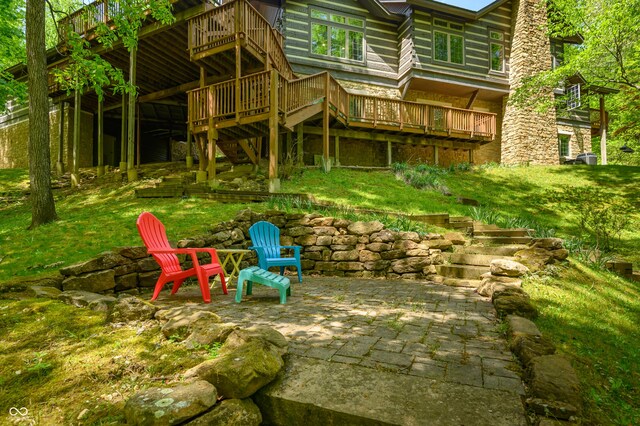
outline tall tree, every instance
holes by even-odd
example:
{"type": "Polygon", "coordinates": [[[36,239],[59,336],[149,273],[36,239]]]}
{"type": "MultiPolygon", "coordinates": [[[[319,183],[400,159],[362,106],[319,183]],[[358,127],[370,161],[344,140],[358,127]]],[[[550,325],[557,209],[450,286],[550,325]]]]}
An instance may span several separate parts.
{"type": "Polygon", "coordinates": [[[26,9],[26,43],[29,95],[29,138],[28,142],[29,172],[31,188],[32,220],[30,229],[53,221],[57,218],[51,186],[50,168],[49,123],[49,105],[47,81],[47,69],[45,43],[45,0],[27,0],[26,9]]]}

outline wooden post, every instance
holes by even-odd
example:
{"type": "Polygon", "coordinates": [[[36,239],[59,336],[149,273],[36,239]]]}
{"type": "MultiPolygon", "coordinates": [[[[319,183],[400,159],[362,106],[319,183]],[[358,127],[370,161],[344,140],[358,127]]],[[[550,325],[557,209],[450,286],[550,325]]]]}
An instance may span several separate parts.
{"type": "Polygon", "coordinates": [[[439,164],[439,153],[438,146],[434,146],[434,165],[438,166],[439,164]]]}
{"type": "Polygon", "coordinates": [[[219,137],[217,129],[210,125],[207,135],[208,142],[207,146],[208,168],[208,180],[211,181],[211,185],[214,186],[216,185],[216,153],[217,141],[219,137]]]}
{"type": "Polygon", "coordinates": [[[128,103],[127,99],[127,95],[123,93],[122,95],[121,128],[121,148],[120,171],[121,173],[125,171],[127,167],[127,136],[128,132],[127,121],[128,112],[127,107],[128,103]]]}
{"type": "Polygon", "coordinates": [[[474,154],[473,149],[469,149],[468,158],[468,163],[472,165],[474,161],[474,154]]]}
{"type": "Polygon", "coordinates": [[[276,70],[272,69],[270,72],[270,88],[269,97],[270,101],[269,116],[269,192],[277,192],[280,188],[280,183],[278,171],[278,159],[279,155],[278,150],[278,89],[277,85],[278,81],[278,74],[276,70]]]}
{"type": "Polygon", "coordinates": [[[299,165],[303,165],[303,140],[304,134],[303,127],[303,123],[301,123],[297,125],[296,129],[297,135],[296,134],[297,152],[297,161],[299,165]]]}
{"type": "Polygon", "coordinates": [[[60,101],[59,108],[59,129],[58,152],[58,156],[56,166],[56,170],[59,176],[65,174],[64,163],[64,150],[65,146],[64,139],[64,122],[65,116],[64,109],[65,103],[60,101]]]}
{"type": "Polygon", "coordinates": [[[392,164],[392,145],[391,141],[387,141],[387,165],[390,167],[392,164]]]}
{"type": "Polygon", "coordinates": [[[193,167],[193,163],[192,142],[192,136],[190,127],[188,124],[187,132],[187,136],[186,141],[187,145],[186,152],[186,164],[187,168],[191,168],[193,167]]]}
{"type": "Polygon", "coordinates": [[[81,90],[75,90],[74,109],[74,122],[73,145],[72,153],[73,161],[71,175],[71,183],[72,187],[77,187],[79,184],[79,146],[80,142],[81,120],[81,90]]]}
{"type": "Polygon", "coordinates": [[[331,168],[330,160],[330,156],[329,147],[330,149],[329,140],[330,133],[329,130],[329,89],[330,77],[328,72],[326,72],[325,77],[325,91],[324,95],[325,97],[323,105],[322,137],[324,168],[325,172],[329,172],[331,168]]]}
{"type": "Polygon", "coordinates": [[[243,22],[242,11],[245,2],[237,1],[235,7],[235,30],[236,28],[235,40],[235,110],[236,123],[240,121],[241,90],[240,86],[241,70],[241,55],[240,32],[241,29],[245,31],[241,24],[243,22]]]}
{"type": "Polygon", "coordinates": [[[340,166],[339,154],[340,152],[340,136],[336,135],[335,137],[334,135],[335,151],[335,160],[336,166],[340,166]]]}
{"type": "Polygon", "coordinates": [[[136,117],[137,115],[136,122],[136,159],[137,167],[140,167],[141,159],[141,120],[140,103],[136,103],[136,117]]]}
{"type": "Polygon", "coordinates": [[[601,165],[607,165],[607,129],[607,124],[605,106],[605,102],[604,95],[601,95],[600,98],[600,133],[601,139],[600,143],[601,153],[601,165]]]}
{"type": "Polygon", "coordinates": [[[99,177],[105,174],[104,157],[104,132],[103,109],[103,101],[99,99],[98,106],[98,117],[97,121],[98,127],[97,131],[98,135],[98,146],[97,153],[98,157],[97,162],[97,176],[99,177]]]}
{"type": "MultiPolygon", "coordinates": [[[[134,166],[135,148],[135,114],[136,94],[132,92],[129,94],[128,115],[128,120],[127,163],[127,176],[129,183],[138,179],[137,171],[134,166]]],[[[130,62],[129,81],[131,85],[135,86],[136,80],[136,48],[132,47],[130,54],[130,62]]]]}

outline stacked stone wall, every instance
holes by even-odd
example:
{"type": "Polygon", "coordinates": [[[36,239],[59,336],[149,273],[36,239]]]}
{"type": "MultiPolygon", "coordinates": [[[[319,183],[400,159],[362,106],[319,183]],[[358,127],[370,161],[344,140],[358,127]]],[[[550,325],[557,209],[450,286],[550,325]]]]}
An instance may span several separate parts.
{"type": "Polygon", "coordinates": [[[569,142],[570,146],[570,157],[575,158],[578,154],[592,151],[591,138],[591,128],[586,128],[564,124],[559,124],[557,130],[558,128],[558,133],[570,134],[570,138],[569,142]]]}
{"type": "MultiPolygon", "coordinates": [[[[555,111],[551,109],[545,112],[538,112],[534,106],[516,105],[506,102],[502,131],[501,162],[505,164],[519,164],[523,163],[540,164],[559,164],[559,157],[555,111]]],[[[513,39],[511,49],[509,82],[512,89],[517,88],[526,78],[551,69],[550,41],[547,32],[547,11],[544,2],[540,0],[515,0],[513,9],[512,26],[513,39]]],[[[553,94],[550,90],[541,96],[553,102],[553,94]]]]}
{"type": "MultiPolygon", "coordinates": [[[[452,248],[452,242],[437,234],[420,235],[414,232],[396,232],[388,230],[379,222],[353,222],[349,220],[312,214],[285,213],[281,211],[272,211],[262,214],[246,210],[240,212],[234,220],[215,225],[207,234],[177,242],[177,247],[214,247],[218,249],[246,249],[252,245],[248,231],[252,224],[262,220],[269,221],[280,228],[282,245],[301,245],[301,266],[304,274],[345,277],[426,279],[436,274],[435,265],[444,263],[441,252],[452,248]]],[[[145,247],[123,247],[107,252],[87,261],[61,269],[61,287],[64,291],[81,290],[99,293],[128,292],[138,293],[140,289],[153,289],[160,274],[160,269],[156,261],[148,255],[145,247]]],[[[257,264],[257,258],[253,252],[242,261],[241,268],[257,264]]],[[[188,268],[193,265],[185,256],[180,255],[183,267],[188,268]]],[[[203,261],[208,261],[208,255],[203,255],[203,261]]]]}

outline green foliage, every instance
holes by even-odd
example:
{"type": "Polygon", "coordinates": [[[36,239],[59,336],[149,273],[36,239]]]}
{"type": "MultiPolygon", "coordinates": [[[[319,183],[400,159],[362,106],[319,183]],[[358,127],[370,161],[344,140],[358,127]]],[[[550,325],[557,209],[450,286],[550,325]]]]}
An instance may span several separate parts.
{"type": "Polygon", "coordinates": [[[562,207],[574,212],[578,217],[580,229],[588,233],[594,238],[596,245],[606,251],[611,250],[620,239],[621,235],[632,223],[631,215],[634,209],[628,202],[618,197],[612,197],[608,191],[598,187],[574,187],[570,186],[559,190],[549,192],[549,199],[562,207]]]}

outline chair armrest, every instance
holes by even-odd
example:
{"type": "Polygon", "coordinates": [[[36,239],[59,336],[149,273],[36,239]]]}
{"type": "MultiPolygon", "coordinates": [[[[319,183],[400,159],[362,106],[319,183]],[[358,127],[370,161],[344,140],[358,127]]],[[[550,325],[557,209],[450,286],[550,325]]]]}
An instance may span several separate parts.
{"type": "Polygon", "coordinates": [[[294,251],[294,253],[299,253],[301,248],[300,246],[281,246],[281,248],[289,249],[293,249],[294,251]]]}
{"type": "Polygon", "coordinates": [[[264,247],[256,246],[252,246],[248,247],[249,250],[253,250],[257,252],[258,257],[262,257],[263,258],[266,256],[265,252],[264,247]]]}

